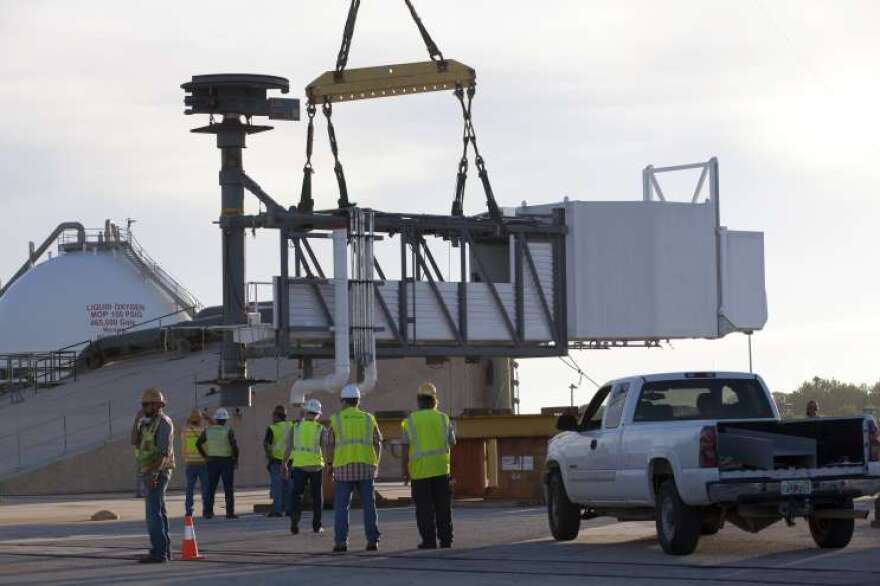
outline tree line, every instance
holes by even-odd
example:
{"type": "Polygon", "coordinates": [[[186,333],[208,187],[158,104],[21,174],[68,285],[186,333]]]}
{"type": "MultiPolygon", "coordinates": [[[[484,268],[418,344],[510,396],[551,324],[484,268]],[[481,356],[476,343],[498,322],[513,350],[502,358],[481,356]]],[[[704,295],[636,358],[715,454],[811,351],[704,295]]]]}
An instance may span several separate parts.
{"type": "Polygon", "coordinates": [[[773,392],[773,396],[781,413],[784,418],[797,418],[805,416],[807,403],[812,400],[818,401],[820,416],[849,416],[862,414],[869,411],[880,415],[880,380],[872,385],[847,383],[832,379],[815,377],[811,380],[804,382],[794,391],[789,393],[773,392]]]}

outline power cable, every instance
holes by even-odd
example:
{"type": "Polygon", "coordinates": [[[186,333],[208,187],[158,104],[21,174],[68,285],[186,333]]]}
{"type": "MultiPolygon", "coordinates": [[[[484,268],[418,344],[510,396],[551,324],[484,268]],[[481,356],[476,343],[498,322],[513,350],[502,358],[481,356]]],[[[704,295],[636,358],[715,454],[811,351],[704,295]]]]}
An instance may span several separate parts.
{"type": "MultiPolygon", "coordinates": [[[[580,367],[573,357],[569,355],[565,357],[561,356],[558,357],[562,362],[564,364],[575,372],[582,378],[587,380],[597,388],[601,386],[580,367]],[[566,357],[571,360],[571,364],[565,361],[566,357]]],[[[580,386],[580,380],[577,385],[580,386]]]]}

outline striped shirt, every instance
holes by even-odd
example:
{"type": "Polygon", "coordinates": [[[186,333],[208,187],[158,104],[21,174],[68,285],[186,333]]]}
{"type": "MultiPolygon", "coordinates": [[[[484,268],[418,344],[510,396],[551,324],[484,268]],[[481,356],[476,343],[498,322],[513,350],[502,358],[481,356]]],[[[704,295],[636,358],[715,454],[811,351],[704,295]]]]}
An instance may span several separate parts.
{"type": "MultiPolygon", "coordinates": [[[[373,479],[377,476],[378,466],[374,466],[366,463],[351,463],[338,468],[333,468],[334,478],[336,481],[347,482],[355,482],[363,480],[373,479]]],[[[377,425],[374,430],[373,441],[373,446],[376,452],[377,457],[381,457],[382,435],[377,425]]],[[[335,449],[335,436],[332,432],[328,434],[329,438],[328,445],[328,453],[332,455],[335,449]]]]}

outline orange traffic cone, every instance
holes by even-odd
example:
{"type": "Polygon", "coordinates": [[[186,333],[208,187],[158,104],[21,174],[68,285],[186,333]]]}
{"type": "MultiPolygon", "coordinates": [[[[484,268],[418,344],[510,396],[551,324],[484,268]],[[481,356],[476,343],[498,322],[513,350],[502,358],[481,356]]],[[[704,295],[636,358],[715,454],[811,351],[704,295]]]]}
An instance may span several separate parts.
{"type": "Polygon", "coordinates": [[[184,519],[184,537],[182,545],[181,560],[198,560],[204,558],[199,553],[194,528],[192,516],[187,515],[184,519]]]}

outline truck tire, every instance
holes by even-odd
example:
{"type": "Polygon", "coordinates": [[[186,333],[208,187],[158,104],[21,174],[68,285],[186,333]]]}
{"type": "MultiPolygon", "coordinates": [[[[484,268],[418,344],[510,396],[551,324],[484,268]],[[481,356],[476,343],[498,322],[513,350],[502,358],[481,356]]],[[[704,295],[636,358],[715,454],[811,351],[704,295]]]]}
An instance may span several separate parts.
{"type": "MultiPolygon", "coordinates": [[[[850,542],[853,536],[855,523],[855,519],[818,519],[810,517],[808,521],[811,534],[814,541],[818,547],[837,549],[846,547],[850,542]]],[[[853,506],[852,501],[848,501],[842,508],[852,510],[853,506]]]]}
{"type": "Polygon", "coordinates": [[[700,537],[702,522],[702,516],[698,510],[685,504],[681,499],[673,479],[668,479],[662,483],[657,494],[656,519],[656,531],[662,548],[665,553],[672,555],[690,555],[696,548],[700,537]]]}
{"type": "Polygon", "coordinates": [[[560,474],[556,472],[551,475],[549,479],[547,505],[549,523],[552,536],[558,541],[569,541],[574,539],[578,536],[581,520],[581,513],[580,508],[569,500],[560,474]]]}

